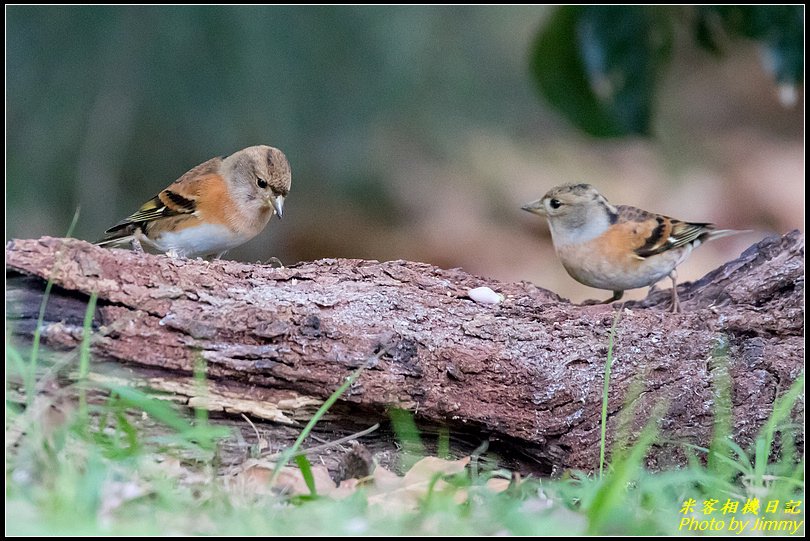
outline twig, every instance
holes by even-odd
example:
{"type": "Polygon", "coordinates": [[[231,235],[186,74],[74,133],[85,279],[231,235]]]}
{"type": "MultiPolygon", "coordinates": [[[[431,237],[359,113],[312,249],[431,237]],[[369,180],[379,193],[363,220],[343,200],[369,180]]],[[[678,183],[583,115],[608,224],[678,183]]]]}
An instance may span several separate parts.
{"type": "Polygon", "coordinates": [[[257,445],[261,445],[261,439],[262,439],[258,430],[254,423],[243,413],[240,413],[241,417],[252,427],[257,438],[257,445]]]}
{"type": "MultiPolygon", "coordinates": [[[[339,439],[306,449],[297,452],[294,456],[305,455],[311,454],[320,451],[354,440],[371,433],[375,431],[381,426],[377,423],[372,426],[364,430],[344,437],[339,439]]],[[[262,458],[270,459],[271,460],[279,458],[284,452],[277,452],[269,455],[262,455],[262,458]]]]}

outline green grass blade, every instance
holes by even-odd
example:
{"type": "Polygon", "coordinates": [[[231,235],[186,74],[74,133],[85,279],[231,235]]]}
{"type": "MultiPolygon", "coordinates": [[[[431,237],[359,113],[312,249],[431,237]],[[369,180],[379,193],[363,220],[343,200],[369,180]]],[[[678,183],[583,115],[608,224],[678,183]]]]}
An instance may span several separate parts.
{"type": "MultiPolygon", "coordinates": [[[[54,266],[51,273],[51,277],[47,280],[45,291],[41,302],[36,326],[34,331],[33,342],[29,362],[29,369],[26,381],[26,403],[29,408],[34,400],[34,388],[36,381],[36,371],[37,367],[42,328],[44,320],[47,303],[53,286],[53,276],[57,270],[61,261],[63,252],[60,248],[55,257],[54,266]]],[[[78,221],[80,209],[77,207],[65,237],[70,237],[72,234],[78,221]]]]}
{"type": "Polygon", "coordinates": [[[323,416],[357,379],[360,375],[369,365],[373,361],[379,358],[380,353],[370,358],[351,374],[341,386],[329,396],[306,425],[292,446],[284,452],[277,462],[270,480],[269,485],[273,486],[278,478],[282,469],[298,451],[303,443],[317,423],[323,416]]]}
{"type": "Polygon", "coordinates": [[[165,425],[180,433],[190,431],[193,427],[184,417],[177,413],[169,403],[152,397],[136,389],[125,386],[100,383],[100,385],[106,387],[120,398],[120,400],[128,406],[142,411],[153,418],[165,425]]]}
{"type": "Polygon", "coordinates": [[[790,415],[792,409],[795,403],[804,391],[804,374],[801,374],[794,382],[788,390],[779,399],[775,401],[772,413],[756,440],[755,444],[756,454],[754,458],[754,474],[757,484],[761,484],[771,452],[773,446],[775,433],[790,415]]]}
{"type": "Polygon", "coordinates": [[[7,363],[5,376],[6,380],[6,389],[8,389],[9,374],[15,374],[22,378],[27,377],[27,365],[21,354],[10,342],[10,337],[7,333],[5,346],[6,352],[6,359],[7,363]],[[9,361],[13,364],[13,368],[9,366],[9,361]]]}
{"type": "Polygon", "coordinates": [[[615,509],[626,504],[626,493],[629,484],[640,470],[643,470],[643,460],[650,447],[655,440],[658,433],[657,421],[666,409],[666,404],[660,404],[652,411],[650,419],[628,455],[620,460],[611,462],[612,469],[611,474],[600,480],[601,485],[592,503],[588,512],[590,520],[588,529],[592,533],[599,533],[603,524],[609,520],[615,509]]]}
{"type": "MultiPolygon", "coordinates": [[[[207,405],[208,399],[207,368],[207,364],[206,360],[200,352],[195,356],[194,367],[194,371],[195,391],[197,396],[203,399],[207,405]]],[[[196,420],[198,424],[207,424],[208,420],[208,409],[205,407],[195,407],[194,410],[196,420]]]]}
{"type": "MultiPolygon", "coordinates": [[[[751,471],[750,465],[746,456],[742,449],[731,441],[724,442],[725,445],[734,444],[742,453],[742,459],[736,460],[732,457],[728,456],[719,449],[708,448],[688,443],[680,442],[674,440],[662,439],[659,443],[669,443],[675,445],[681,445],[683,448],[690,449],[703,453],[708,457],[713,455],[713,460],[721,462],[743,474],[749,474],[751,471]]],[[[712,470],[716,472],[716,469],[712,470]]]]}
{"type": "Polygon", "coordinates": [[[85,428],[88,422],[87,393],[87,380],[89,372],[90,348],[92,333],[92,323],[95,312],[98,295],[94,290],[90,296],[84,318],[82,341],[80,345],[79,366],[78,384],[79,392],[79,420],[85,428]]]}
{"type": "Polygon", "coordinates": [[[722,460],[720,456],[725,456],[726,444],[728,437],[732,432],[732,423],[731,376],[729,372],[728,349],[728,342],[725,336],[719,336],[709,362],[709,375],[711,380],[714,397],[714,405],[713,412],[714,418],[712,439],[709,447],[710,451],[707,457],[707,468],[722,477],[727,477],[732,475],[727,462],[722,460]]]}
{"type": "Polygon", "coordinates": [[[609,336],[608,351],[604,374],[603,396],[602,397],[600,447],[599,476],[602,478],[605,459],[606,435],[606,429],[609,389],[609,385],[613,355],[614,341],[616,329],[622,312],[620,307],[616,312],[609,336]]]}
{"type": "Polygon", "coordinates": [[[301,472],[303,478],[311,496],[317,497],[317,492],[315,482],[310,463],[306,456],[301,454],[295,456],[295,460],[301,472]]]}
{"type": "Polygon", "coordinates": [[[437,443],[437,456],[441,458],[448,459],[451,457],[450,446],[450,433],[448,427],[440,427],[439,432],[437,443]]]}
{"type": "Polygon", "coordinates": [[[425,448],[420,436],[420,432],[415,422],[411,412],[397,408],[394,408],[389,411],[389,417],[391,421],[392,427],[402,448],[401,462],[404,469],[408,469],[416,462],[420,459],[425,456],[425,448]]]}

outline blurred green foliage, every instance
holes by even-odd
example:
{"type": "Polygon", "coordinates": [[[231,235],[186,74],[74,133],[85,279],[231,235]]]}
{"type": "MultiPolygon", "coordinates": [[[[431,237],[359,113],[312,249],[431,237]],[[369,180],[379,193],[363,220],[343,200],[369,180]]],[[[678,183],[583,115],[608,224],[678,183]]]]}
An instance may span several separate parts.
{"type": "Polygon", "coordinates": [[[209,158],[259,143],[277,146],[287,153],[293,168],[293,188],[283,223],[285,229],[303,219],[307,208],[326,209],[348,200],[382,219],[396,218],[387,195],[391,148],[413,146],[427,157],[446,157],[459,133],[479,129],[525,132],[535,123],[538,106],[525,65],[526,45],[547,8],[380,7],[11,7],[7,8],[7,165],[8,237],[61,234],[77,206],[83,207],[77,237],[93,239],[189,168],[209,158]]]}
{"type": "MultiPolygon", "coordinates": [[[[739,49],[728,37],[749,37],[741,66],[749,66],[752,38],[765,42],[775,73],[788,73],[804,53],[790,48],[803,33],[803,8],[690,7],[645,7],[451,6],[123,7],[11,6],[7,8],[6,238],[63,234],[77,206],[82,208],[75,236],[92,240],[198,162],[259,143],[280,147],[290,159],[294,181],[283,222],[275,222],[260,237],[228,253],[229,258],[253,261],[275,256],[286,262],[324,257],[409,258],[492,273],[507,254],[521,251],[502,243],[493,225],[515,231],[521,187],[537,183],[540,194],[554,182],[591,180],[607,171],[598,164],[604,147],[579,135],[570,125],[598,135],[665,133],[648,148],[665,162],[705,167],[718,179],[730,178],[696,140],[694,117],[715,119],[716,128],[726,122],[797,138],[801,125],[791,124],[774,100],[766,102],[750,93],[772,91],[742,72],[717,83],[723,92],[733,85],[751,92],[733,101],[704,93],[694,101],[675,80],[655,99],[663,75],[691,62],[669,51],[696,53],[696,42],[728,52],[739,49]],[[537,77],[554,107],[566,116],[558,116],[537,99],[537,77]],[[740,119],[739,111],[753,111],[752,102],[760,114],[740,119]]],[[[699,50],[705,61],[686,85],[714,78],[714,60],[699,50]]],[[[508,264],[509,277],[526,276],[508,264]]]]}
{"type": "Polygon", "coordinates": [[[566,116],[568,120],[587,133],[599,137],[614,137],[634,134],[650,136],[658,81],[670,62],[672,37],[678,26],[694,27],[693,34],[700,45],[716,53],[723,51],[723,43],[741,36],[762,43],[764,68],[780,83],[795,86],[803,82],[804,22],[804,6],[706,6],[673,8],[630,6],[568,6],[557,8],[548,23],[540,30],[533,49],[532,67],[541,92],[548,102],[566,116]]]}
{"type": "Polygon", "coordinates": [[[803,83],[804,23],[804,5],[780,5],[738,6],[721,6],[698,6],[696,16],[696,38],[701,45],[714,52],[723,52],[723,39],[742,37],[760,42],[765,50],[763,61],[766,69],[780,83],[795,85],[803,83]]]}

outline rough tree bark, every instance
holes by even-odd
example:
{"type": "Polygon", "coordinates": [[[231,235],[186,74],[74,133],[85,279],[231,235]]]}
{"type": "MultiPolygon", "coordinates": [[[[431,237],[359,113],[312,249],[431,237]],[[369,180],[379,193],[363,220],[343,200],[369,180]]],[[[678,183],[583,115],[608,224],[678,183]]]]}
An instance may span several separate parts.
{"type": "MultiPolygon", "coordinates": [[[[6,252],[8,317],[17,334],[31,336],[45,279],[53,278],[56,287],[46,313],[45,341],[53,346],[72,347],[78,343],[88,293],[99,292],[92,349],[99,357],[115,360],[156,387],[188,397],[195,393],[188,379],[196,359],[206,359],[215,407],[228,412],[244,411],[285,424],[337,388],[351,372],[377,353],[377,358],[344,397],[340,416],[386,419],[385,409],[394,406],[412,411],[422,423],[447,426],[451,432],[505,441],[536,461],[531,469],[542,474],[565,468],[591,470],[597,466],[601,400],[609,334],[618,306],[577,306],[529,283],[508,284],[419,263],[328,259],[281,268],[227,261],[185,260],[100,248],[79,240],[46,238],[8,242],[6,252]],[[468,289],[486,285],[505,296],[498,305],[476,304],[467,295],[468,289]]],[[[684,313],[668,314],[668,291],[654,292],[643,301],[625,303],[616,334],[609,398],[609,441],[628,410],[631,439],[648,422],[657,404],[658,424],[666,439],[707,446],[718,406],[716,380],[721,373],[730,376],[732,438],[745,448],[769,416],[775,399],[803,372],[804,239],[796,230],[784,236],[767,238],[697,282],[678,286],[684,313]]],[[[647,459],[653,469],[685,461],[680,445],[654,446],[647,459]]],[[[792,411],[796,421],[803,415],[803,403],[792,411]]]]}

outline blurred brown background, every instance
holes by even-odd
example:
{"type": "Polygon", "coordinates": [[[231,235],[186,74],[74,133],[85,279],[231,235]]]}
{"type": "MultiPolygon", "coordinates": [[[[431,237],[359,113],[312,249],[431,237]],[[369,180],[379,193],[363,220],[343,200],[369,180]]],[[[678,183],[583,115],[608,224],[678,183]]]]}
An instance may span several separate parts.
{"type": "Polygon", "coordinates": [[[7,7],[7,101],[6,238],[65,234],[76,206],[82,210],[75,236],[95,241],[107,228],[197,163],[254,144],[273,144],[286,152],[293,168],[293,185],[282,222],[274,221],[263,234],[226,257],[250,261],[277,256],[285,263],[327,257],[420,260],[506,281],[528,280],[578,301],[605,296],[570,279],[555,258],[545,222],[520,210],[520,205],[565,182],[592,182],[614,203],[634,205],[687,220],[715,222],[722,227],[755,229],[758,233],[724,239],[699,248],[680,269],[681,280],[695,279],[766,235],[804,227],[804,96],[792,107],[781,106],[776,85],[762,69],[760,51],[754,42],[739,42],[721,59],[699,49],[685,36],[675,36],[673,58],[655,105],[654,137],[603,141],[584,136],[541,101],[529,69],[531,41],[550,15],[548,7],[170,7],[7,7]]]}

